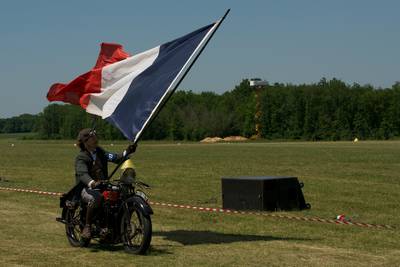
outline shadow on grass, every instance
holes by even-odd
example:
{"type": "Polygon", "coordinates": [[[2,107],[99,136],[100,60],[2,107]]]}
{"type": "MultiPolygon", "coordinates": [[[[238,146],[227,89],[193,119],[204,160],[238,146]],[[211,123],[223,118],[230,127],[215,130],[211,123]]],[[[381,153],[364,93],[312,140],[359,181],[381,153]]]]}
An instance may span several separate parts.
{"type": "Polygon", "coordinates": [[[91,252],[107,251],[116,252],[124,252],[124,248],[123,245],[114,245],[99,243],[91,243],[88,248],[89,248],[91,252]]]}
{"type": "MultiPolygon", "coordinates": [[[[238,242],[267,241],[273,241],[277,240],[284,241],[305,241],[316,240],[314,239],[300,238],[267,236],[253,235],[230,234],[208,231],[179,230],[172,231],[165,231],[153,232],[153,236],[158,236],[169,241],[177,242],[183,245],[219,244],[238,242]]],[[[123,245],[112,245],[100,243],[90,243],[89,249],[93,252],[108,251],[125,253],[123,245]]],[[[151,246],[148,254],[155,256],[166,254],[173,254],[170,250],[171,245],[164,245],[160,246],[151,246]]]]}
{"type": "MultiPolygon", "coordinates": [[[[91,252],[98,252],[102,251],[115,252],[126,253],[123,245],[119,244],[120,245],[113,245],[101,243],[91,243],[89,247],[87,248],[89,248],[91,252]]],[[[165,249],[157,246],[157,248],[151,245],[147,254],[155,256],[159,255],[168,254],[173,254],[167,249],[165,249]]]]}
{"type": "Polygon", "coordinates": [[[175,230],[173,231],[153,232],[153,236],[160,236],[167,240],[181,243],[183,245],[189,245],[212,244],[220,244],[238,242],[264,241],[272,241],[276,240],[287,241],[308,241],[312,239],[284,237],[264,236],[252,235],[229,234],[207,231],[201,231],[179,230],[175,230]]]}

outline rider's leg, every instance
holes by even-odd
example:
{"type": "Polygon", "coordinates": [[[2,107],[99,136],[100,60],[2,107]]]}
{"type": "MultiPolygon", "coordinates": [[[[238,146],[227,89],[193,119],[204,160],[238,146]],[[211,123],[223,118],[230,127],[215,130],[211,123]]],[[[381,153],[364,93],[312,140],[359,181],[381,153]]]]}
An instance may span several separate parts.
{"type": "Polygon", "coordinates": [[[82,237],[87,239],[91,237],[91,228],[92,220],[94,212],[94,208],[92,203],[90,201],[87,206],[86,212],[86,216],[85,225],[82,231],[82,237]]]}
{"type": "Polygon", "coordinates": [[[86,188],[82,190],[82,199],[87,205],[86,218],[85,225],[82,231],[82,237],[85,238],[90,238],[91,236],[91,228],[92,220],[95,214],[97,208],[99,208],[101,200],[101,194],[97,191],[86,188]]]}

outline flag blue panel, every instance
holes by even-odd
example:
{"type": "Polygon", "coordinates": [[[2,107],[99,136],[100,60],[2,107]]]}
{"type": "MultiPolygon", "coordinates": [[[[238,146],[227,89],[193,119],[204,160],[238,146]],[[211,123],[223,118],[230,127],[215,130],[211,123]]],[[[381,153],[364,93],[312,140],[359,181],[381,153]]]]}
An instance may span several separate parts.
{"type": "MultiPolygon", "coordinates": [[[[144,71],[133,80],[126,94],[115,110],[112,115],[105,119],[118,128],[119,128],[126,138],[133,141],[144,126],[161,99],[200,43],[209,31],[215,24],[211,24],[170,42],[161,45],[159,53],[153,64],[144,71]]],[[[171,91],[176,88],[170,88],[171,91]]]]}

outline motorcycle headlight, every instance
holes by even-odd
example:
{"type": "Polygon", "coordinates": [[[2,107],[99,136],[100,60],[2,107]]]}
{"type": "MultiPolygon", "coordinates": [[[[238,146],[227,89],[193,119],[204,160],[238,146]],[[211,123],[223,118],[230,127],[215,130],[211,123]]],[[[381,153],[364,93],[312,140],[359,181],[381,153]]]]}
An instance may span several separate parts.
{"type": "Polygon", "coordinates": [[[130,184],[134,183],[136,177],[136,173],[134,169],[132,168],[128,168],[126,169],[125,169],[120,179],[121,182],[126,184],[130,184]]]}

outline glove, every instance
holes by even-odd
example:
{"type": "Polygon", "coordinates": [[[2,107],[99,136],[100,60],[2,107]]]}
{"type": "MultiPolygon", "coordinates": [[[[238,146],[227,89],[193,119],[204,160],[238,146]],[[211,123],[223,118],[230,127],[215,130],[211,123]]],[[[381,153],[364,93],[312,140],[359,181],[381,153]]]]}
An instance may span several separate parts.
{"type": "Polygon", "coordinates": [[[95,182],[94,188],[95,188],[104,182],[104,180],[99,180],[95,182]]]}
{"type": "Polygon", "coordinates": [[[125,156],[131,154],[135,152],[137,147],[137,144],[136,143],[134,144],[129,145],[125,151],[124,150],[123,156],[125,156]]]}
{"type": "Polygon", "coordinates": [[[89,183],[88,187],[89,185],[89,188],[93,189],[95,188],[103,182],[100,180],[97,181],[93,180],[89,183]]]}

